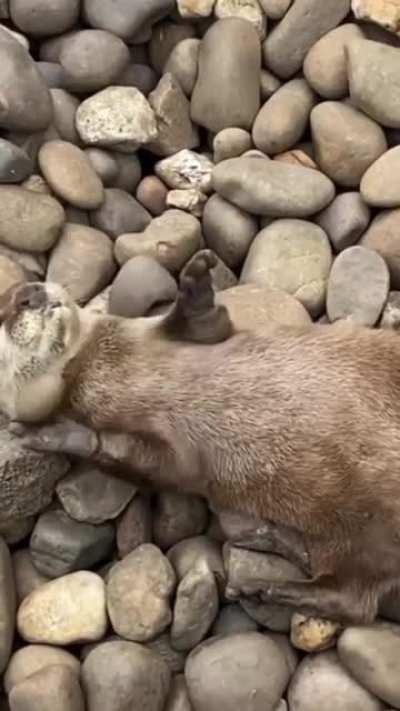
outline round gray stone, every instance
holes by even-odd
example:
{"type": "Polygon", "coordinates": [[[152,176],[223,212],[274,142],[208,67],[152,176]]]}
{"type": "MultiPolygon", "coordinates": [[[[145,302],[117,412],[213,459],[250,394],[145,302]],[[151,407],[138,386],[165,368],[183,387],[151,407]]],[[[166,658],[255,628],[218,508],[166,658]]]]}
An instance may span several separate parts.
{"type": "Polygon", "coordinates": [[[214,169],[212,176],[213,187],[219,195],[246,211],[258,215],[267,215],[273,217],[306,217],[320,211],[331,202],[335,194],[334,186],[331,180],[317,170],[292,165],[283,162],[255,159],[251,157],[240,157],[221,162],[214,169]]]}
{"type": "Polygon", "coordinates": [[[327,313],[330,321],[333,322],[339,319],[349,319],[361,325],[372,326],[376,324],[389,294],[390,280],[388,269],[382,257],[372,250],[362,246],[353,246],[343,251],[335,260],[329,277],[327,295],[327,313]]]}
{"type": "Polygon", "coordinates": [[[277,220],[260,232],[252,243],[240,277],[241,283],[251,283],[265,286],[287,292],[299,300],[314,318],[320,315],[324,307],[327,283],[332,261],[332,253],[328,238],[323,230],[316,225],[302,220],[288,220],[277,220]]]}
{"type": "Polygon", "coordinates": [[[177,285],[170,273],[153,258],[145,255],[131,258],[122,266],[111,287],[109,298],[109,313],[129,318],[145,316],[155,305],[173,302],[177,292],[177,285]]]}

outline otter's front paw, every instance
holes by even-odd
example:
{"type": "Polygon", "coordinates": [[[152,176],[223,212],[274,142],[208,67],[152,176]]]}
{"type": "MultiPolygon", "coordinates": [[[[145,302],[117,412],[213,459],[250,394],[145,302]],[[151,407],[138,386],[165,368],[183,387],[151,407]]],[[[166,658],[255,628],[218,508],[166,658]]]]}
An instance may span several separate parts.
{"type": "Polygon", "coordinates": [[[18,422],[10,422],[9,431],[20,439],[21,445],[25,448],[41,452],[64,454],[68,456],[75,456],[83,458],[90,458],[96,451],[98,445],[98,441],[96,433],[88,428],[73,421],[66,420],[37,426],[26,425],[18,422]]]}

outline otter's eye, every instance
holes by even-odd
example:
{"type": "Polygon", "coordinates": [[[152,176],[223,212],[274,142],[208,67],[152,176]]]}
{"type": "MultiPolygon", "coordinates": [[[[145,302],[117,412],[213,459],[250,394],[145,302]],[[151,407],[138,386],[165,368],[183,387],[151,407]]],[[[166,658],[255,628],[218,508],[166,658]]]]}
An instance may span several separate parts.
{"type": "Polygon", "coordinates": [[[26,299],[21,300],[20,305],[23,307],[29,307],[30,303],[30,302],[29,298],[24,298],[26,299]]]}

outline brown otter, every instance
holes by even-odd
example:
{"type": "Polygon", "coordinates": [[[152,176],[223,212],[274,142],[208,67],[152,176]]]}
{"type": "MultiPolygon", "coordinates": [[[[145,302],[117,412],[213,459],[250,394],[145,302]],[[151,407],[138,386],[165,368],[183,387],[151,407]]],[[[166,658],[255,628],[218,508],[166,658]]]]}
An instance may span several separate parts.
{"type": "MultiPolygon", "coordinates": [[[[158,326],[138,330],[136,323],[105,316],[82,326],[80,338],[68,350],[70,357],[50,346],[53,314],[68,312],[68,304],[45,283],[30,292],[23,286],[13,292],[3,310],[0,349],[4,369],[13,360],[20,336],[30,325],[32,360],[44,338],[46,345],[47,376],[61,380],[64,392],[57,410],[110,438],[103,448],[104,463],[122,460],[135,481],[175,487],[207,497],[215,508],[240,511],[297,530],[304,539],[310,560],[312,580],[272,583],[260,592],[262,599],[317,611],[320,615],[345,621],[371,621],[376,615],[379,596],[400,583],[400,496],[400,475],[397,471],[400,448],[400,343],[398,335],[383,330],[314,328],[305,333],[264,337],[241,332],[218,344],[196,345],[156,336],[158,326]]],[[[65,315],[60,320],[67,335],[71,327],[65,315]]],[[[89,449],[96,449],[100,436],[94,438],[89,449]]]]}

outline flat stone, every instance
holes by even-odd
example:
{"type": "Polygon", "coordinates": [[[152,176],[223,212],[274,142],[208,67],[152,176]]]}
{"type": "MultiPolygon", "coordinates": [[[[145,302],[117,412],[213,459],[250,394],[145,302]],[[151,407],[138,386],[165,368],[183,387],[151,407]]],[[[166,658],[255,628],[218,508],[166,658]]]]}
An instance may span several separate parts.
{"type": "Polygon", "coordinates": [[[13,688],[9,696],[9,703],[13,711],[53,711],[56,707],[58,711],[85,711],[84,699],[77,675],[65,666],[59,666],[50,666],[40,670],[13,688]]]}
{"type": "Polygon", "coordinates": [[[173,647],[180,651],[190,651],[205,638],[218,612],[219,602],[218,588],[213,574],[205,562],[201,562],[190,570],[178,585],[173,613],[173,618],[171,630],[171,642],[173,647]]]}
{"type": "Polygon", "coordinates": [[[315,151],[316,161],[322,171],[338,184],[345,187],[357,187],[366,170],[387,150],[387,143],[385,135],[380,126],[361,112],[349,105],[339,102],[325,102],[316,106],[311,113],[311,128],[315,151]]]}
{"type": "Polygon", "coordinates": [[[1,185],[0,190],[0,241],[12,248],[34,252],[44,252],[53,247],[61,232],[65,219],[65,214],[61,205],[52,196],[36,193],[18,186],[1,185]]]}
{"type": "Polygon", "coordinates": [[[283,652],[273,640],[256,632],[233,635],[228,637],[212,638],[199,645],[189,656],[186,664],[185,673],[190,699],[196,711],[218,711],[223,708],[240,709],[248,709],[248,711],[274,711],[289,680],[290,675],[283,652]],[[242,663],[245,658],[246,664],[242,663]]]}
{"type": "Polygon", "coordinates": [[[362,237],[361,244],[368,249],[376,251],[385,261],[389,269],[390,275],[391,288],[396,289],[400,288],[400,252],[398,236],[399,232],[400,216],[400,209],[393,209],[380,212],[371,223],[368,229],[362,237]]]}
{"type": "Polygon", "coordinates": [[[349,42],[354,39],[364,39],[362,29],[354,23],[347,23],[332,30],[325,35],[312,46],[305,58],[303,68],[304,74],[310,86],[321,96],[327,99],[340,99],[346,97],[349,91],[346,48],[349,42]]]}
{"type": "Polygon", "coordinates": [[[218,163],[229,158],[236,157],[241,155],[252,147],[252,140],[250,134],[243,129],[237,128],[226,128],[216,134],[213,140],[214,163],[218,163]]]}
{"type": "Polygon", "coordinates": [[[113,186],[114,187],[130,193],[134,193],[142,177],[142,170],[139,158],[135,155],[125,155],[122,153],[114,152],[113,156],[117,163],[119,171],[118,176],[113,186]]]}
{"type": "Polygon", "coordinates": [[[46,37],[63,33],[70,29],[78,21],[80,7],[79,0],[47,0],[10,0],[10,12],[11,18],[16,27],[23,32],[36,37],[46,37]]]}
{"type": "Polygon", "coordinates": [[[190,119],[190,103],[183,92],[177,79],[170,73],[165,73],[161,78],[156,88],[147,97],[156,119],[158,132],[157,138],[148,144],[147,148],[153,153],[159,156],[171,156],[184,149],[192,149],[199,145],[199,137],[197,129],[190,119]]]}
{"type": "Polygon", "coordinates": [[[226,575],[222,558],[221,550],[221,546],[206,536],[202,535],[186,539],[172,547],[168,552],[167,557],[175,570],[178,580],[181,581],[193,567],[204,564],[205,563],[215,576],[221,592],[225,589],[225,583],[226,575]]]}
{"type": "Polygon", "coordinates": [[[227,289],[217,294],[216,301],[226,306],[235,327],[238,331],[247,329],[272,333],[283,328],[298,329],[303,330],[309,328],[312,322],[308,312],[298,300],[284,291],[254,284],[243,284],[227,289]]]}
{"type": "Polygon", "coordinates": [[[127,507],[117,522],[117,531],[116,536],[118,553],[120,558],[123,558],[144,543],[150,543],[152,540],[152,514],[149,497],[142,494],[137,494],[127,507]]]}
{"type": "Polygon", "coordinates": [[[0,128],[14,131],[31,133],[45,130],[49,125],[52,119],[52,102],[47,85],[25,47],[4,29],[0,27],[0,103],[2,107],[0,119],[0,128]]]}
{"type": "Polygon", "coordinates": [[[249,248],[258,231],[258,225],[256,219],[251,215],[232,204],[215,193],[209,199],[204,209],[202,225],[206,244],[231,268],[236,268],[242,264],[247,254],[249,248]]]}
{"type": "Polygon", "coordinates": [[[100,640],[105,634],[107,627],[107,619],[105,599],[105,588],[102,579],[94,573],[86,571],[79,571],[46,583],[24,599],[19,608],[17,618],[18,630],[23,639],[29,642],[62,645],[100,640]]]}
{"type": "Polygon", "coordinates": [[[216,17],[219,19],[234,17],[246,20],[252,24],[256,30],[261,40],[265,39],[267,28],[267,17],[260,7],[258,0],[216,0],[214,11],[216,17]]]}
{"type": "MultiPolygon", "coordinates": [[[[169,56],[164,68],[164,72],[173,74],[179,83],[186,96],[190,97],[196,81],[198,69],[198,58],[200,47],[200,40],[196,38],[188,38],[182,40],[174,47],[169,56]]],[[[184,0],[190,2],[193,6],[193,0],[184,0]]]]}
{"type": "Polygon", "coordinates": [[[310,113],[315,103],[315,96],[304,79],[295,79],[281,86],[263,106],[254,121],[252,133],[254,143],[257,148],[268,155],[273,155],[287,150],[292,147],[302,138],[309,120],[310,113]]]}
{"type": "Polygon", "coordinates": [[[173,492],[160,492],[157,496],[153,517],[153,532],[154,542],[163,550],[167,550],[181,541],[203,533],[207,525],[208,517],[208,512],[206,504],[204,500],[197,497],[173,492]]]}
{"type": "Polygon", "coordinates": [[[114,156],[108,151],[98,148],[87,148],[84,152],[94,170],[99,177],[104,186],[113,186],[118,177],[119,171],[118,164],[114,156]]]}
{"type": "Polygon", "coordinates": [[[133,3],[129,0],[84,0],[83,7],[86,20],[91,27],[107,30],[122,38],[129,40],[134,35],[151,26],[171,11],[174,5],[174,0],[147,0],[146,3],[133,3]]]}
{"type": "Polygon", "coordinates": [[[319,39],[337,26],[346,16],[350,10],[350,0],[327,0],[323,3],[318,0],[305,0],[301,3],[294,2],[281,20],[265,40],[263,47],[264,60],[265,66],[278,76],[284,79],[290,78],[302,67],[303,61],[308,51],[319,39]]]}
{"type": "Polygon", "coordinates": [[[399,672],[400,626],[396,625],[377,625],[363,627],[348,627],[339,638],[338,647],[339,659],[352,676],[367,690],[391,706],[398,707],[400,703],[400,676],[399,672]]]}
{"type": "Polygon", "coordinates": [[[260,160],[249,157],[241,157],[228,160],[218,164],[213,170],[212,179],[214,188],[219,195],[244,210],[257,215],[267,215],[273,217],[306,217],[320,211],[332,201],[335,193],[334,186],[330,179],[318,171],[276,161],[260,160]]]}
{"type": "Polygon", "coordinates": [[[156,139],[158,133],[155,115],[147,100],[139,90],[133,87],[125,87],[111,86],[84,100],[80,105],[76,113],[76,127],[83,142],[87,145],[110,147],[117,151],[132,153],[143,145],[156,139]]]}
{"type": "Polygon", "coordinates": [[[52,252],[49,261],[46,280],[56,282],[63,286],[78,303],[85,303],[107,285],[108,285],[117,269],[113,257],[113,246],[111,240],[105,233],[86,225],[67,223],[59,240],[52,252]]]}
{"type": "Polygon", "coordinates": [[[126,641],[110,641],[96,646],[87,656],[82,665],[82,682],[87,702],[87,711],[119,711],[136,707],[148,711],[163,711],[169,689],[171,673],[167,664],[157,653],[147,649],[142,645],[126,641]]]}
{"type": "Polygon", "coordinates": [[[107,233],[112,239],[116,239],[119,235],[129,232],[140,232],[146,228],[151,222],[151,215],[137,200],[126,191],[115,188],[109,188],[104,191],[104,200],[102,205],[97,210],[93,210],[90,216],[92,226],[107,233]]]}
{"type": "Polygon", "coordinates": [[[360,238],[368,227],[370,220],[370,210],[358,192],[346,192],[338,195],[328,207],[317,216],[316,221],[328,236],[335,252],[339,252],[357,243],[360,238]]]}
{"type": "Polygon", "coordinates": [[[0,515],[3,523],[36,514],[50,503],[56,482],[65,475],[70,466],[66,458],[55,455],[37,453],[22,447],[19,439],[10,435],[4,427],[0,428],[0,515]]]}
{"type": "Polygon", "coordinates": [[[152,257],[144,256],[137,256],[125,262],[111,285],[109,300],[109,313],[116,315],[131,318],[145,316],[155,305],[165,303],[172,303],[176,297],[177,285],[171,274],[152,257]]]}
{"type": "Polygon", "coordinates": [[[53,125],[62,140],[67,141],[76,145],[80,144],[80,138],[75,126],[75,114],[80,102],[77,98],[63,89],[57,88],[50,89],[53,106],[53,125]]]}
{"type": "Polygon", "coordinates": [[[324,307],[327,283],[332,262],[332,253],[328,238],[321,228],[309,222],[288,219],[275,221],[259,233],[251,245],[240,276],[241,283],[253,283],[284,291],[294,296],[301,302],[313,317],[320,315],[324,307]]]}
{"type": "Polygon", "coordinates": [[[129,482],[111,475],[87,463],[82,462],[73,467],[69,473],[58,484],[56,488],[57,495],[66,513],[75,520],[95,524],[103,523],[116,518],[125,508],[136,493],[136,488],[129,482]]]}
{"type": "Polygon", "coordinates": [[[80,209],[92,210],[99,207],[104,199],[104,193],[101,181],[84,152],[79,148],[71,143],[64,141],[48,141],[41,147],[38,157],[40,168],[43,176],[54,193],[63,200],[80,209]]]}
{"type": "Polygon", "coordinates": [[[71,518],[62,510],[53,510],[40,515],[31,537],[30,544],[30,550],[33,563],[40,572],[50,578],[60,577],[77,570],[88,568],[104,560],[111,552],[114,540],[114,527],[108,523],[95,526],[91,524],[76,521],[71,518]]]}
{"type": "Polygon", "coordinates": [[[393,180],[393,176],[398,174],[400,167],[400,145],[388,151],[375,161],[366,172],[363,177],[360,186],[360,192],[365,202],[373,207],[388,208],[400,206],[400,190],[397,181],[393,180]]]}
{"type": "Polygon", "coordinates": [[[24,598],[49,580],[47,576],[41,574],[34,566],[30,552],[27,548],[25,549],[18,550],[13,554],[12,559],[16,589],[18,603],[21,603],[24,598]]]}
{"type": "Polygon", "coordinates": [[[29,644],[20,648],[13,653],[4,676],[4,689],[8,694],[15,687],[37,672],[48,667],[57,666],[62,666],[68,669],[78,677],[80,668],[79,660],[74,655],[67,651],[53,646],[32,644],[29,644]]]}
{"type": "Polygon", "coordinates": [[[197,188],[206,193],[211,191],[211,175],[214,165],[210,159],[206,156],[187,149],[183,149],[174,155],[157,162],[155,166],[155,172],[163,182],[171,188],[178,189],[186,189],[197,188]]]}
{"type": "Polygon", "coordinates": [[[258,625],[245,611],[238,603],[232,603],[224,606],[220,611],[212,627],[211,632],[212,636],[225,635],[229,635],[257,631],[258,629],[258,625]]]}
{"type": "MultiPolygon", "coordinates": [[[[299,569],[288,561],[278,556],[240,548],[225,544],[224,549],[224,561],[228,577],[226,591],[228,598],[239,596],[243,589],[249,589],[260,584],[260,581],[270,582],[291,579],[300,579],[304,577],[299,569]]],[[[263,626],[276,631],[283,632],[289,631],[291,618],[293,610],[287,606],[280,606],[272,604],[266,604],[245,598],[239,602],[243,608],[250,617],[263,626]]]]}
{"type": "Polygon", "coordinates": [[[118,77],[129,64],[130,56],[128,48],[120,38],[109,32],[102,30],[87,29],[79,31],[66,38],[62,44],[59,59],[63,71],[64,88],[71,92],[87,94],[117,83],[118,77]]]}
{"type": "Polygon", "coordinates": [[[16,606],[16,594],[13,570],[10,553],[6,544],[2,538],[0,538],[0,673],[3,673],[8,663],[11,653],[14,637],[16,606]]]}
{"type": "Polygon", "coordinates": [[[337,711],[357,711],[384,711],[384,705],[374,696],[360,686],[341,664],[335,651],[331,650],[314,655],[307,655],[299,665],[290,683],[287,695],[290,711],[337,711]]]}
{"type": "Polygon", "coordinates": [[[396,98],[400,89],[400,48],[389,46],[379,42],[364,39],[351,41],[347,46],[350,95],[352,103],[369,116],[388,128],[400,128],[400,105],[396,98]]]}
{"type": "Polygon", "coordinates": [[[23,149],[4,139],[0,139],[0,183],[19,183],[26,179],[33,171],[33,162],[23,149]]]}
{"type": "Polygon", "coordinates": [[[260,82],[261,58],[259,38],[255,29],[245,19],[229,18],[218,21],[212,25],[203,38],[199,54],[199,71],[191,101],[191,113],[193,121],[211,131],[217,132],[228,127],[250,129],[259,108],[260,102],[260,82]]]}
{"type": "Polygon", "coordinates": [[[154,216],[159,216],[166,210],[166,201],[168,192],[168,188],[164,184],[156,175],[150,175],[144,177],[140,182],[137,188],[136,195],[137,200],[154,216]]]}
{"type": "Polygon", "coordinates": [[[374,326],[378,320],[388,296],[390,283],[389,272],[383,258],[376,252],[363,246],[353,246],[343,251],[335,260],[329,277],[327,295],[327,313],[330,321],[333,322],[339,319],[349,319],[363,326],[374,326]]]}
{"type": "Polygon", "coordinates": [[[201,230],[199,221],[194,217],[181,210],[170,209],[152,221],[143,233],[121,235],[115,242],[115,256],[120,266],[133,257],[140,256],[147,256],[157,260],[161,266],[172,272],[178,272],[193,254],[199,249],[201,230]]]}
{"type": "Polygon", "coordinates": [[[352,0],[352,11],[356,18],[360,20],[374,23],[395,34],[400,35],[400,7],[396,1],[390,0],[352,0]]]}
{"type": "Polygon", "coordinates": [[[157,547],[149,543],[140,546],[118,563],[113,566],[108,575],[107,592],[107,607],[114,631],[121,636],[134,641],[143,642],[148,641],[164,631],[171,622],[172,616],[169,604],[169,599],[175,587],[175,574],[170,563],[157,547]]]}
{"type": "Polygon", "coordinates": [[[261,98],[262,102],[266,102],[281,86],[282,82],[270,72],[268,70],[262,69],[261,72],[261,81],[260,86],[261,98]]]}

